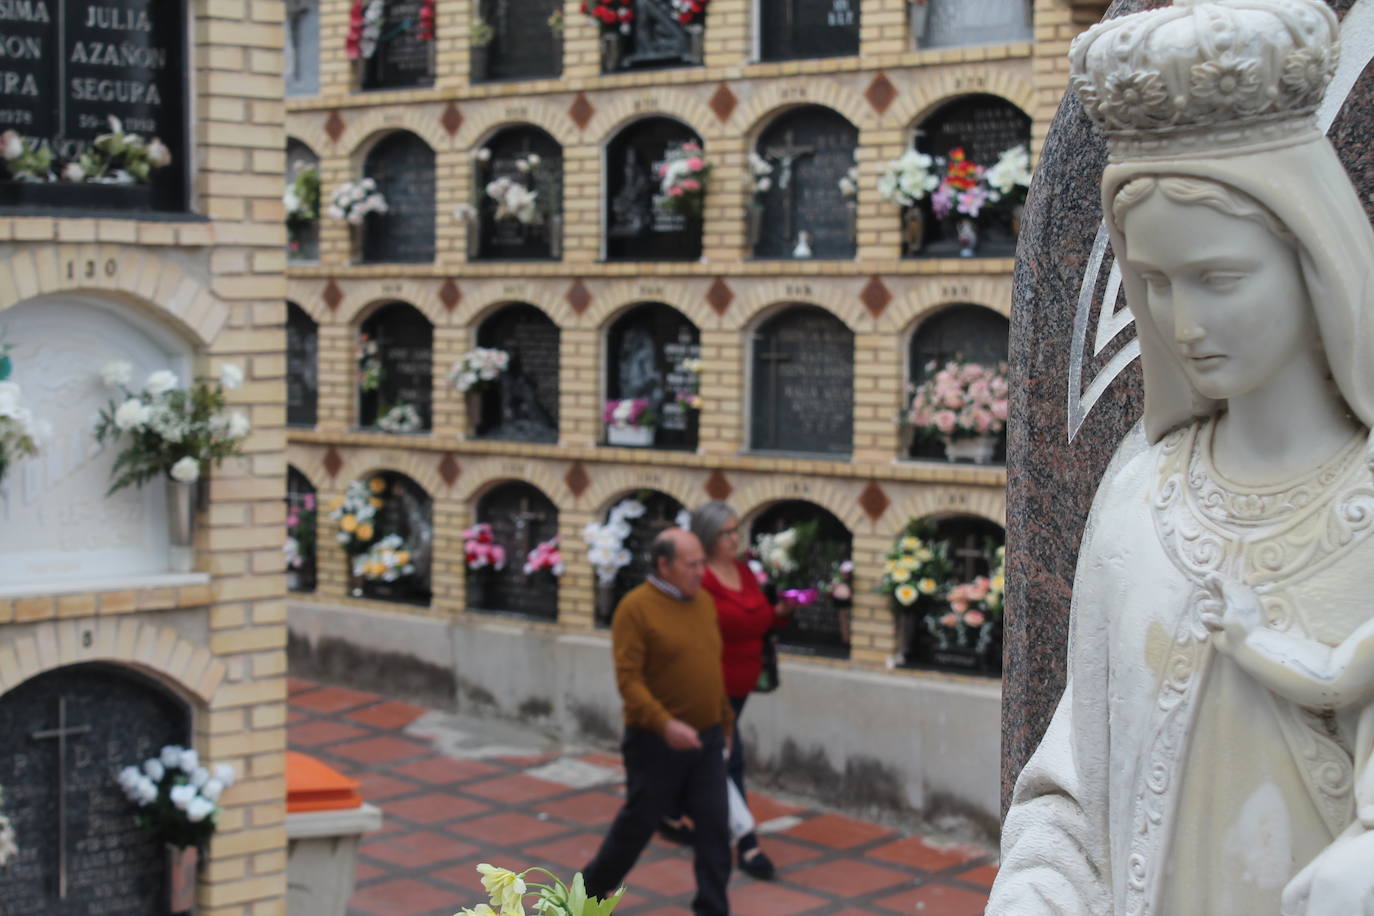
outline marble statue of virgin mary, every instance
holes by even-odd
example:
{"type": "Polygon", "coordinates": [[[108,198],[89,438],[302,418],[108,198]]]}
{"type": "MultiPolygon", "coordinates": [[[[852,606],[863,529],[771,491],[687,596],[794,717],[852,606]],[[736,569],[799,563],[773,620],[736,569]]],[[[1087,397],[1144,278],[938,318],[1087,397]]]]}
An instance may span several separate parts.
{"type": "Polygon", "coordinates": [[[1374,489],[1369,440],[1374,404],[1374,236],[1360,200],[1313,115],[1334,69],[1339,31],[1334,14],[1317,0],[1195,0],[1102,22],[1079,37],[1071,48],[1072,82],[1088,114],[1107,135],[1110,155],[1102,184],[1104,214],[1142,346],[1147,448],[1101,482],[1081,545],[1073,595],[1067,686],[1046,735],[1017,781],[1003,833],[1003,856],[988,915],[1109,914],[1116,916],[1355,916],[1374,913],[1374,489]]]}

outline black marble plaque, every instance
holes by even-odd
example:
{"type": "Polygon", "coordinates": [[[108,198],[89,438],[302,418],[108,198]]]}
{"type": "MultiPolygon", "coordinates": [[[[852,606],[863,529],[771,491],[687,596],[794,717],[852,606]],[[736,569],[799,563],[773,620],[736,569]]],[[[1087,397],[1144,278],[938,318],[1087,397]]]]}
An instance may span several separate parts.
{"type": "MultiPolygon", "coordinates": [[[[126,132],[162,139],[173,155],[172,165],[152,171],[151,207],[181,210],[185,205],[187,142],[185,56],[186,33],[185,4],[130,0],[8,0],[0,6],[0,128],[46,141],[61,158],[77,158],[97,135],[110,132],[109,116],[119,117],[126,132]]],[[[68,203],[73,207],[94,206],[89,197],[102,191],[97,185],[71,185],[68,203]]]]}
{"type": "MultiPolygon", "coordinates": [[[[321,214],[317,205],[315,218],[311,220],[294,220],[287,216],[288,244],[288,257],[293,260],[319,261],[319,229],[321,214]]],[[[293,138],[288,138],[286,149],[287,168],[286,179],[288,188],[299,173],[307,169],[319,170],[319,158],[309,146],[293,138]]]]}
{"type": "Polygon", "coordinates": [[[685,360],[698,358],[700,354],[699,331],[693,323],[671,306],[660,303],[646,303],[634,307],[613,324],[608,333],[607,397],[611,399],[646,398],[658,420],[654,443],[658,449],[696,450],[698,437],[698,411],[678,403],[678,395],[690,380],[682,364],[685,360]]]}
{"type": "Polygon", "coordinates": [[[380,475],[387,485],[383,493],[384,504],[373,522],[379,538],[393,534],[402,538],[416,572],[401,577],[392,582],[381,580],[364,580],[363,593],[367,598],[413,604],[426,605],[430,603],[433,535],[433,517],[432,500],[420,485],[406,475],[392,471],[384,471],[380,475]]]}
{"type": "MultiPolygon", "coordinates": [[[[909,347],[909,379],[913,385],[919,385],[951,360],[962,359],[993,367],[1008,360],[1009,322],[1004,316],[986,307],[968,304],[960,304],[947,307],[925,319],[912,336],[909,347]],[[936,364],[933,371],[928,369],[931,363],[936,364]]],[[[909,457],[944,459],[944,444],[939,438],[916,436],[909,457]]],[[[1000,439],[993,461],[1000,463],[1005,462],[1005,434],[1000,439]]],[[[910,406],[909,394],[903,408],[910,406]]]]}
{"type": "Polygon", "coordinates": [[[387,0],[380,40],[374,55],[367,63],[363,85],[363,89],[400,89],[432,86],[434,79],[434,42],[422,38],[420,28],[420,11],[424,0],[387,0]]]}
{"type": "Polygon", "coordinates": [[[859,51],[860,0],[761,0],[761,59],[767,61],[858,55],[859,51]]]}
{"type": "Polygon", "coordinates": [[[300,592],[314,592],[317,582],[317,531],[318,505],[315,489],[305,475],[292,465],[287,466],[287,495],[288,529],[291,529],[290,516],[297,516],[299,520],[295,531],[301,563],[298,567],[287,567],[288,590],[300,592]]]}
{"type": "Polygon", "coordinates": [[[534,442],[558,442],[559,352],[560,333],[557,325],[536,307],[526,304],[514,304],[503,308],[485,321],[477,332],[479,346],[503,350],[510,355],[509,365],[495,386],[484,393],[478,435],[484,438],[534,442]]]}
{"type": "Polygon", "coordinates": [[[842,192],[840,182],[853,166],[859,130],[835,111],[821,106],[808,106],[784,114],[765,130],[756,147],[757,153],[773,165],[770,190],[761,197],[764,209],[761,232],[753,254],[759,258],[804,258],[833,259],[854,258],[856,251],[852,203],[842,192]],[[806,233],[806,245],[801,247],[802,233],[806,233]]]}
{"type": "Polygon", "coordinates": [[[294,302],[287,302],[286,359],[287,421],[289,426],[314,427],[317,417],[318,377],[318,326],[309,315],[294,302]]]}
{"type": "MultiPolygon", "coordinates": [[[[628,592],[643,582],[652,571],[649,561],[649,549],[654,538],[665,529],[674,526],[676,517],[685,507],[673,497],[658,490],[646,489],[615,500],[612,507],[627,498],[636,499],[645,506],[645,513],[637,519],[629,520],[631,531],[622,544],[632,557],[631,562],[620,569],[610,586],[598,586],[602,593],[598,597],[595,622],[600,626],[609,626],[616,606],[628,592]]],[[[609,519],[610,509],[602,519],[602,524],[609,519]]]]}
{"type": "Polygon", "coordinates": [[[484,147],[492,153],[490,159],[476,168],[477,185],[475,192],[479,217],[479,258],[499,260],[536,260],[556,258],[556,249],[561,249],[563,178],[562,148],[549,134],[535,127],[523,126],[502,130],[484,147]],[[489,183],[502,177],[507,177],[537,192],[543,220],[538,224],[526,225],[513,218],[496,219],[497,203],[485,191],[489,183]],[[531,153],[538,157],[538,165],[526,172],[518,164],[527,160],[531,153]]]}
{"type": "Polygon", "coordinates": [[[320,41],[319,0],[286,0],[285,6],[286,20],[286,41],[284,69],[287,96],[313,95],[319,92],[320,41]]]}
{"type": "Polygon", "coordinates": [[[63,668],[37,676],[0,697],[0,776],[6,811],[16,831],[19,854],[0,874],[0,911],[7,916],[159,916],[167,915],[164,847],[135,824],[134,809],[114,780],[124,766],[139,765],[167,744],[188,744],[191,735],[189,710],[173,696],[134,672],[97,663],[63,668]]]}
{"type": "MultiPolygon", "coordinates": [[[[829,578],[837,564],[851,558],[852,534],[839,519],[823,507],[805,500],[785,500],[770,507],[756,517],[750,526],[750,544],[762,533],[776,533],[800,523],[816,522],[819,535],[809,550],[794,549],[792,554],[806,583],[798,587],[810,587],[829,578]]],[[[797,652],[845,658],[849,652],[849,602],[838,602],[827,596],[795,610],[788,625],[778,631],[779,644],[797,652]]],[[[775,601],[778,596],[775,582],[768,590],[775,601]]]]}
{"type": "Polygon", "coordinates": [[[370,213],[365,220],[363,251],[364,262],[432,263],[435,255],[435,159],[433,151],[420,137],[405,131],[398,131],[381,140],[368,155],[364,170],[366,175],[373,178],[388,204],[388,213],[370,213]]]}
{"type": "Polygon", "coordinates": [[[473,81],[508,81],[556,77],[562,72],[562,39],[549,25],[551,14],[563,7],[554,0],[480,0],[481,16],[493,31],[492,40],[481,49],[475,47],[473,81]]]}
{"type": "Polygon", "coordinates": [[[679,122],[665,118],[646,118],[629,125],[608,144],[606,153],[607,223],[606,255],[609,260],[698,260],[701,255],[701,220],[664,212],[654,204],[662,186],[655,168],[664,160],[669,146],[687,142],[702,143],[694,132],[679,122]]]}
{"type": "Polygon", "coordinates": [[[512,482],[499,485],[486,493],[477,503],[477,521],[491,524],[495,541],[506,549],[506,564],[503,570],[467,570],[468,609],[497,613],[505,613],[550,620],[557,618],[558,580],[547,571],[528,576],[522,571],[528,553],[540,543],[552,538],[558,533],[557,508],[538,488],[522,482],[512,482]]]}
{"type": "Polygon", "coordinates": [[[751,447],[756,451],[781,451],[800,454],[847,455],[852,451],[853,409],[853,334],[838,318],[816,306],[796,305],[767,321],[755,335],[753,350],[753,393],[751,417],[751,447]]]}
{"type": "Polygon", "coordinates": [[[405,403],[413,406],[420,415],[423,430],[428,430],[431,424],[433,327],[425,316],[407,303],[392,303],[381,308],[362,323],[361,332],[377,343],[383,374],[379,387],[371,392],[360,392],[360,426],[374,427],[388,409],[405,403]]]}

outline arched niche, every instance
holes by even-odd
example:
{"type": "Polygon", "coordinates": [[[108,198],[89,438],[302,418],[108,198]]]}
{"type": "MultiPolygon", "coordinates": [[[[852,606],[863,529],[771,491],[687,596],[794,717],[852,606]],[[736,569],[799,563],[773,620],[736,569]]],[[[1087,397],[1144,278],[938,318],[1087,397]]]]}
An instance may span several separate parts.
{"type": "Polygon", "coordinates": [[[510,358],[507,368],[492,387],[482,393],[480,417],[476,429],[477,437],[497,440],[552,443],[558,441],[560,340],[560,330],[548,316],[533,305],[517,303],[501,307],[482,322],[477,335],[478,346],[503,350],[510,358]]]}
{"type": "MultiPolygon", "coordinates": [[[[852,552],[852,534],[842,521],[822,506],[806,500],[785,500],[770,505],[755,516],[749,526],[751,545],[755,545],[762,534],[776,534],[800,524],[815,524],[816,536],[808,549],[794,548],[792,556],[798,567],[792,588],[815,588],[832,579],[843,563],[850,561],[852,552]]],[[[817,601],[796,608],[787,626],[778,632],[779,643],[797,652],[834,657],[847,657],[849,653],[850,617],[850,600],[839,600],[823,594],[817,601]]],[[[775,582],[770,584],[771,598],[779,598],[775,582]]]]}
{"type": "Polygon", "coordinates": [[[287,426],[310,428],[316,426],[318,397],[318,324],[297,303],[288,300],[286,327],[286,362],[287,426]]]}
{"type": "MultiPolygon", "coordinates": [[[[288,233],[287,250],[289,260],[317,261],[319,257],[319,236],[320,208],[317,201],[313,217],[294,216],[288,211],[286,219],[288,233]]],[[[320,158],[308,145],[294,138],[288,138],[286,148],[286,191],[288,196],[296,194],[294,184],[302,173],[313,170],[318,188],[320,158]]]]}
{"type": "Polygon", "coordinates": [[[358,339],[357,362],[360,427],[399,433],[429,431],[432,420],[433,325],[417,308],[404,302],[392,302],[377,309],[361,324],[358,339]],[[412,429],[398,427],[386,418],[400,419],[404,405],[414,408],[419,427],[412,429]]]}
{"type": "Polygon", "coordinates": [[[823,457],[845,456],[852,452],[854,387],[854,335],[839,319],[820,307],[795,303],[764,321],[753,335],[751,360],[750,443],[752,451],[823,457]]]}
{"type": "Polygon", "coordinates": [[[122,913],[166,913],[166,855],[164,845],[154,836],[133,826],[129,803],[114,777],[125,766],[140,766],[168,745],[189,746],[192,740],[192,714],[186,703],[156,682],[131,669],[101,662],[55,668],[28,679],[0,697],[0,733],[9,737],[0,760],[0,782],[6,789],[6,811],[18,839],[18,857],[0,872],[0,898],[7,913],[99,912],[111,899],[120,901],[122,913]],[[79,838],[103,837],[118,839],[118,868],[73,868],[81,860],[79,838]],[[59,875],[66,871],[65,898],[58,897],[59,875]]]}
{"type": "Polygon", "coordinates": [[[320,67],[320,39],[319,0],[285,0],[285,38],[284,77],[287,96],[302,96],[318,94],[319,89],[320,67]]]}
{"type": "MultiPolygon", "coordinates": [[[[985,168],[995,165],[1004,150],[1023,144],[1029,147],[1031,118],[1008,100],[989,94],[971,94],[952,99],[935,110],[913,129],[914,145],[921,152],[946,160],[955,149],[962,149],[967,160],[985,168]]],[[[1019,220],[1012,207],[1004,203],[984,206],[972,220],[977,234],[976,256],[1014,257],[1019,220]]],[[[952,209],[944,218],[935,216],[931,195],[916,204],[922,216],[922,244],[918,247],[911,243],[908,229],[908,256],[947,257],[959,254],[964,248],[958,236],[957,224],[963,215],[952,209]]]]}
{"type": "Polygon", "coordinates": [[[557,77],[562,73],[563,39],[561,29],[555,30],[551,24],[552,16],[562,13],[562,4],[556,0],[478,0],[477,13],[485,28],[474,31],[474,40],[470,47],[471,79],[474,83],[525,80],[557,77]],[[476,40],[477,36],[486,37],[485,41],[476,40]]]}
{"type": "Polygon", "coordinates": [[[317,524],[318,510],[316,490],[307,477],[294,466],[287,465],[286,522],[286,571],[288,590],[295,592],[314,592],[317,581],[317,524]]]}
{"type": "MultiPolygon", "coordinates": [[[[1003,315],[987,307],[962,303],[948,306],[923,319],[911,336],[908,349],[908,380],[913,387],[925,381],[949,361],[959,359],[993,367],[1008,360],[1009,322],[1003,315]]],[[[913,436],[905,457],[942,460],[945,454],[943,443],[936,437],[913,436]]],[[[1000,439],[993,460],[998,463],[1005,463],[1005,434],[1000,439]]]]}
{"type": "Polygon", "coordinates": [[[659,171],[669,148],[687,142],[702,145],[702,140],[693,130],[676,120],[660,117],[648,117],[629,124],[608,143],[605,156],[606,226],[605,252],[608,260],[635,261],[697,261],[702,251],[702,219],[664,209],[661,205],[661,182],[659,171]]]}
{"type": "Polygon", "coordinates": [[[140,389],[151,372],[170,368],[184,386],[191,379],[191,353],[185,342],[129,304],[89,294],[63,293],[26,301],[0,313],[13,367],[10,380],[21,387],[24,405],[53,430],[38,455],[12,463],[0,483],[0,581],[5,587],[32,586],[40,593],[46,585],[57,591],[77,581],[120,578],[166,572],[170,569],[166,483],[159,478],[106,495],[115,458],[128,442],[127,438],[97,447],[93,439],[94,419],[123,393],[102,383],[101,369],[113,360],[131,364],[130,388],[140,389]]]}
{"type": "Polygon", "coordinates": [[[435,259],[436,172],[434,151],[420,137],[407,131],[396,131],[381,139],[366,156],[363,174],[375,180],[388,205],[387,213],[368,213],[363,228],[362,260],[368,263],[428,263],[435,259]]]}
{"type": "Polygon", "coordinates": [[[859,50],[860,0],[758,0],[758,33],[760,60],[776,61],[858,55],[859,50]]]}
{"type": "Polygon", "coordinates": [[[764,259],[852,259],[856,252],[855,219],[856,197],[846,193],[847,182],[851,182],[859,133],[856,127],[836,111],[817,104],[792,109],[776,118],[760,135],[754,152],[771,166],[768,190],[755,194],[754,210],[750,213],[749,234],[753,257],[764,259]]]}
{"type": "Polygon", "coordinates": [[[558,534],[558,509],[542,491],[528,483],[514,481],[497,485],[482,495],[476,505],[475,521],[491,525],[495,542],[505,549],[504,569],[467,569],[468,609],[483,612],[510,614],[553,621],[557,616],[558,579],[547,572],[526,575],[522,569],[531,550],[558,534]]]}
{"type": "Polygon", "coordinates": [[[397,535],[414,571],[390,581],[380,578],[364,578],[361,584],[362,596],[371,599],[418,605],[429,605],[432,595],[431,590],[433,555],[433,500],[422,486],[408,476],[397,471],[385,470],[370,476],[382,478],[384,485],[381,496],[383,502],[373,522],[377,538],[372,550],[378,550],[377,544],[390,535],[397,535]]]}
{"type": "Polygon", "coordinates": [[[919,48],[942,48],[1033,41],[1032,3],[1028,0],[982,0],[976,4],[955,0],[924,0],[908,4],[912,36],[919,48]]]}
{"type": "MultiPolygon", "coordinates": [[[[939,639],[938,621],[954,609],[943,597],[932,609],[914,617],[898,616],[898,639],[904,664],[911,667],[927,668],[996,677],[1000,676],[1002,664],[1002,628],[1000,611],[985,614],[986,633],[968,627],[961,640],[957,630],[946,629],[944,642],[939,639]],[[935,618],[934,632],[929,618],[935,618]]],[[[1000,525],[980,517],[955,515],[926,520],[933,528],[932,540],[946,544],[951,569],[949,582],[941,583],[943,588],[974,583],[980,577],[989,577],[996,572],[997,550],[1005,545],[1005,531],[1000,525]]]]}
{"type": "Polygon", "coordinates": [[[476,258],[480,260],[558,260],[562,254],[563,224],[563,153],[558,141],[541,129],[527,124],[498,131],[479,151],[476,160],[474,197],[478,223],[476,258]],[[507,213],[490,190],[496,190],[503,178],[536,193],[534,216],[525,220],[507,213]]]}
{"type": "Polygon", "coordinates": [[[419,88],[433,86],[435,70],[435,46],[432,18],[427,29],[422,12],[427,5],[433,10],[432,0],[384,0],[380,39],[372,56],[361,60],[361,89],[368,90],[419,88]]]}
{"type": "Polygon", "coordinates": [[[596,625],[605,627],[610,625],[615,608],[628,592],[643,582],[653,571],[649,559],[649,549],[655,537],[664,530],[673,526],[685,507],[673,496],[654,489],[643,489],[624,496],[614,502],[600,520],[604,524],[609,521],[613,511],[627,501],[639,504],[644,511],[634,518],[624,518],[630,529],[622,544],[632,557],[630,563],[620,569],[611,583],[605,585],[599,581],[596,608],[596,625]]]}
{"type": "MultiPolygon", "coordinates": [[[[700,359],[700,331],[685,315],[665,303],[640,303],[628,310],[609,326],[606,337],[606,402],[643,399],[656,419],[650,440],[642,445],[659,449],[695,451],[698,445],[699,409],[691,405],[690,396],[696,392],[697,376],[691,361],[700,359]]],[[[611,423],[604,423],[608,444],[632,444],[617,441],[611,423]]]]}

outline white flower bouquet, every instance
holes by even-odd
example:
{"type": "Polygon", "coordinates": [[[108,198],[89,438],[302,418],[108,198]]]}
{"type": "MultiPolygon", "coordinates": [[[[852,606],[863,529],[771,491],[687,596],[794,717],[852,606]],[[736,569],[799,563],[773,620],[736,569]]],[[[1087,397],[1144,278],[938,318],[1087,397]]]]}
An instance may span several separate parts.
{"type": "Polygon", "coordinates": [[[877,182],[877,191],[883,199],[904,207],[911,207],[934,192],[940,186],[940,177],[936,170],[936,159],[914,149],[909,149],[901,156],[888,162],[877,182]]]}
{"type": "Polygon", "coordinates": [[[616,504],[611,510],[604,524],[590,523],[583,528],[583,539],[589,545],[588,558],[595,570],[599,583],[607,585],[614,581],[620,569],[632,562],[633,556],[624,546],[624,542],[631,532],[631,521],[643,516],[647,510],[643,503],[633,498],[628,498],[616,504]]]}
{"type": "Polygon", "coordinates": [[[401,403],[390,408],[376,422],[377,428],[390,433],[409,433],[421,430],[423,424],[421,416],[414,406],[406,403],[401,403]]]}
{"type": "Polygon", "coordinates": [[[746,189],[752,191],[754,204],[762,206],[762,197],[772,189],[773,181],[774,165],[757,152],[751,150],[748,155],[749,174],[746,178],[746,189]]]}
{"type": "Polygon", "coordinates": [[[1009,207],[1014,207],[1023,203],[1032,177],[1030,158],[1028,147],[1024,144],[1018,144],[1003,151],[995,164],[987,169],[984,174],[984,180],[990,191],[989,202],[1009,207]]]}
{"type": "Polygon", "coordinates": [[[508,367],[510,359],[509,353],[503,350],[492,348],[475,347],[467,352],[454,363],[448,374],[449,383],[459,392],[480,391],[490,387],[508,367]]]}
{"type": "Polygon", "coordinates": [[[416,568],[411,561],[412,557],[400,535],[388,534],[372,545],[367,552],[355,555],[352,560],[353,575],[372,581],[393,582],[402,577],[413,574],[416,568]]]}
{"type": "Polygon", "coordinates": [[[45,432],[44,424],[34,418],[29,408],[23,406],[21,390],[19,384],[9,381],[0,381],[0,480],[2,480],[9,465],[21,458],[37,454],[40,442],[45,432]]]}
{"type": "Polygon", "coordinates": [[[528,187],[511,177],[502,176],[488,183],[485,189],[486,195],[496,203],[495,220],[513,219],[523,225],[537,225],[543,222],[543,216],[540,210],[538,192],[528,187]]]}
{"type": "Polygon", "coordinates": [[[860,183],[860,173],[858,164],[860,151],[856,148],[853,155],[854,163],[838,181],[837,183],[842,195],[847,201],[851,202],[857,199],[860,183]]]}
{"type": "Polygon", "coordinates": [[[114,463],[109,494],[129,485],[139,486],[154,477],[164,474],[179,482],[191,483],[199,479],[209,461],[219,465],[225,458],[239,454],[252,425],[245,413],[227,410],[223,391],[241,386],[244,375],[238,365],[222,364],[217,384],[201,382],[189,388],[180,388],[176,374],[167,369],[151,372],[138,392],[128,387],[133,367],[125,361],[107,363],[100,373],[106,385],[122,394],[100,412],[94,435],[98,443],[124,441],[124,446],[114,463]]]}
{"type": "Polygon", "coordinates": [[[388,205],[384,195],[378,189],[375,180],[368,176],[357,180],[346,181],[334,191],[327,213],[332,220],[343,221],[355,226],[360,226],[369,213],[388,213],[388,205]]]}
{"type": "Polygon", "coordinates": [[[203,847],[215,831],[221,793],[235,781],[235,770],[225,763],[211,768],[201,765],[195,750],[168,744],[157,756],[144,761],[141,766],[126,766],[116,777],[127,798],[138,806],[137,821],[141,827],[154,833],[162,842],[178,847],[203,847]]]}

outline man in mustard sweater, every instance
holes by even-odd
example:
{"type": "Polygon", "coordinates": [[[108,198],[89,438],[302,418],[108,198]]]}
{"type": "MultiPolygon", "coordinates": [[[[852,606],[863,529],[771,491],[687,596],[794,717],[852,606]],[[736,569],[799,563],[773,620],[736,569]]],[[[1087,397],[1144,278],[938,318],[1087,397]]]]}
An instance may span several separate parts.
{"type": "Polygon", "coordinates": [[[696,893],[692,906],[695,916],[727,916],[729,909],[726,890],[731,864],[725,758],[733,720],[721,669],[721,641],[713,599],[700,587],[704,572],[704,552],[698,539],[685,529],[671,528],[660,534],[651,545],[650,558],[655,573],[621,600],[612,619],[612,646],[618,688],[623,699],[625,730],[622,744],[628,795],[594,859],[583,871],[587,892],[600,898],[614,894],[650,839],[662,817],[681,804],[694,820],[696,893]]]}

